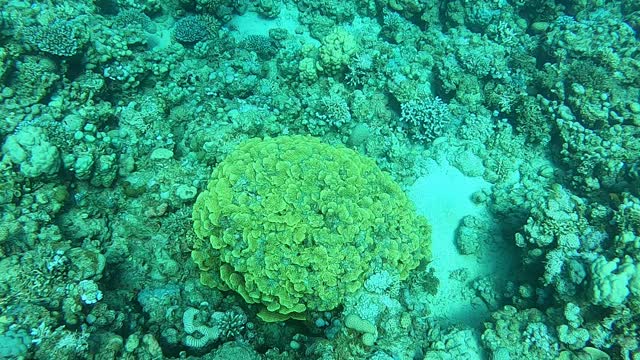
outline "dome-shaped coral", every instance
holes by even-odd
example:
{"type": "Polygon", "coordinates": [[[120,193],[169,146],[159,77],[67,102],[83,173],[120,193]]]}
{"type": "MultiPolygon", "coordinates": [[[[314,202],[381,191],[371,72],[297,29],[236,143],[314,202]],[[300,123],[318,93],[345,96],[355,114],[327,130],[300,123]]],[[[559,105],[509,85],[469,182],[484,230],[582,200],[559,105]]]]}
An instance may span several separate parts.
{"type": "Polygon", "coordinates": [[[379,264],[395,270],[403,280],[423,260],[430,256],[430,228],[425,219],[417,215],[411,202],[389,175],[381,171],[372,160],[342,146],[336,147],[325,144],[314,138],[301,136],[284,136],[270,139],[252,139],[243,143],[215,168],[207,187],[198,197],[193,210],[194,230],[198,237],[192,257],[202,271],[201,280],[204,284],[238,292],[249,303],[263,304],[265,308],[259,314],[263,319],[272,321],[303,317],[307,310],[330,311],[342,303],[344,296],[361,288],[365,279],[373,272],[372,264],[379,264]]]}

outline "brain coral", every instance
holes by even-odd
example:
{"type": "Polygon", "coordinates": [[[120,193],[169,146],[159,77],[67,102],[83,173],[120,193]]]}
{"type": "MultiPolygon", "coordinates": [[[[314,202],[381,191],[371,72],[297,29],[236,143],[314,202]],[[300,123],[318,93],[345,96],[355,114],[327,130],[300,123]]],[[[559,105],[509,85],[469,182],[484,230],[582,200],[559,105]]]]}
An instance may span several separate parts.
{"type": "Polygon", "coordinates": [[[197,236],[192,257],[201,270],[201,283],[224,290],[233,289],[248,302],[264,305],[258,316],[267,321],[276,321],[291,318],[303,318],[308,310],[326,311],[336,308],[346,296],[362,287],[365,279],[373,273],[373,263],[395,270],[403,280],[423,260],[430,258],[430,227],[425,219],[416,214],[411,202],[389,175],[379,170],[374,161],[342,146],[335,147],[325,144],[314,138],[302,136],[282,136],[276,138],[252,139],[243,143],[214,169],[206,190],[199,195],[193,209],[194,230],[197,236]]]}

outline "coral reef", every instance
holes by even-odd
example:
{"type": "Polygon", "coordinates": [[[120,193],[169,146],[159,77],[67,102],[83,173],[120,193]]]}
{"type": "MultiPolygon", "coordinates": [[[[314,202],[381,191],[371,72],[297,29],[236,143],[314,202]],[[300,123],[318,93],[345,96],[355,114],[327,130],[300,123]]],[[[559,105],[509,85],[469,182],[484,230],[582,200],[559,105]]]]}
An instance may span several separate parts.
{"type": "Polygon", "coordinates": [[[637,1],[535,0],[322,0],[180,0],[0,1],[0,359],[486,359],[640,359],[640,219],[640,6],[637,1]]]}

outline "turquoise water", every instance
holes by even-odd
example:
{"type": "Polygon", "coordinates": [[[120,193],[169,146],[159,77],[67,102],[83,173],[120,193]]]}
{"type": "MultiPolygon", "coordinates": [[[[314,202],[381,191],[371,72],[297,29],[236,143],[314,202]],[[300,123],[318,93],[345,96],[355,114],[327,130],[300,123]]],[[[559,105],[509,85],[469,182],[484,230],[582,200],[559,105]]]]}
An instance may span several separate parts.
{"type": "Polygon", "coordinates": [[[343,2],[299,0],[158,0],[32,1],[0,0],[0,359],[605,359],[640,359],[640,47],[640,3],[635,1],[535,0],[358,0],[343,2]]]}

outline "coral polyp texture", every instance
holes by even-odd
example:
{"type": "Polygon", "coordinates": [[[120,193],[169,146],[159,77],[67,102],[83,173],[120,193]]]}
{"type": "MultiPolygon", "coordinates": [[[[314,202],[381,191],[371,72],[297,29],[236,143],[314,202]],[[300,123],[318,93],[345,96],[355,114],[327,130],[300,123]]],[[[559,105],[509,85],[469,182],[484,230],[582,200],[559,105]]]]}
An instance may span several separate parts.
{"type": "Polygon", "coordinates": [[[372,273],[375,265],[392,267],[403,280],[422,262],[430,258],[430,227],[425,218],[417,215],[412,203],[389,175],[378,168],[374,161],[342,146],[332,146],[310,136],[281,136],[276,138],[250,139],[241,144],[215,167],[206,189],[198,197],[193,209],[194,230],[198,238],[191,256],[201,269],[201,283],[223,290],[233,290],[242,296],[246,302],[263,305],[259,315],[265,322],[305,317],[308,311],[322,311],[336,309],[342,302],[344,297],[357,291],[372,273]]]}

